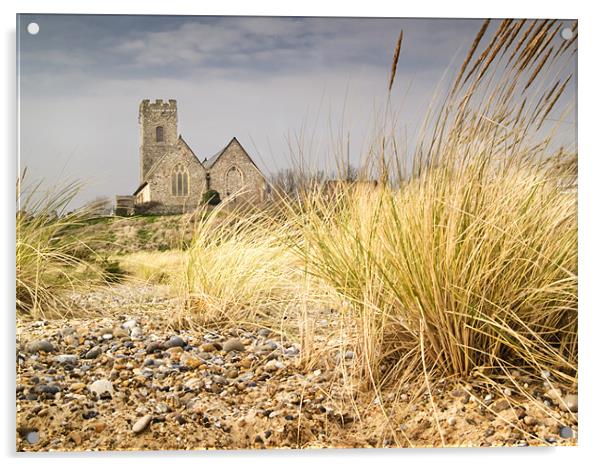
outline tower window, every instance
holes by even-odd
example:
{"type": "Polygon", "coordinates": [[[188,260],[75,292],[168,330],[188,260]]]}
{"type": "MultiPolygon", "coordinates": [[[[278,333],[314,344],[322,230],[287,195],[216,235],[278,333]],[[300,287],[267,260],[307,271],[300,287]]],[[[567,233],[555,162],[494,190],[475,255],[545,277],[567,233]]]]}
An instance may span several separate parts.
{"type": "Polygon", "coordinates": [[[186,168],[181,164],[177,164],[174,168],[172,172],[171,179],[171,190],[173,196],[189,196],[189,174],[186,168]]]}
{"type": "Polygon", "coordinates": [[[156,142],[164,142],[164,129],[162,126],[158,126],[157,128],[156,126],[156,142]]]}

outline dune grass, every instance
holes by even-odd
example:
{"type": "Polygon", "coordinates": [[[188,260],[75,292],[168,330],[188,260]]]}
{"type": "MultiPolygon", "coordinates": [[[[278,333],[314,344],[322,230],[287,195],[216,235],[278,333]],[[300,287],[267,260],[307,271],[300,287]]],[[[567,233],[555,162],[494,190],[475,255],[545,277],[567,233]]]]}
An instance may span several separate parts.
{"type": "Polygon", "coordinates": [[[186,318],[191,318],[205,323],[267,325],[281,327],[288,311],[295,308],[303,300],[301,264],[285,246],[282,239],[288,225],[277,222],[275,218],[263,211],[248,215],[223,203],[211,211],[199,216],[193,240],[186,254],[185,277],[187,300],[186,318]]]}
{"type": "Polygon", "coordinates": [[[402,146],[385,138],[367,163],[379,168],[375,183],[340,183],[333,189],[311,186],[293,199],[279,199],[284,215],[236,217],[209,233],[210,220],[198,229],[188,256],[187,279],[190,313],[210,319],[256,322],[259,317],[281,322],[291,302],[307,311],[298,313],[298,328],[308,329],[315,314],[305,312],[325,305],[337,309],[344,334],[340,344],[358,354],[351,374],[376,389],[399,386],[418,373],[436,373],[442,376],[463,377],[478,373],[490,378],[518,370],[536,374],[550,370],[561,384],[575,386],[577,362],[577,260],[576,151],[555,145],[555,128],[548,120],[571,78],[562,62],[575,52],[575,40],[559,44],[555,39],[559,25],[554,21],[501,21],[489,43],[482,44],[491,22],[485,21],[447,94],[431,110],[409,164],[397,152],[381,149],[402,146]]]}
{"type": "Polygon", "coordinates": [[[145,283],[158,284],[173,284],[175,287],[182,283],[184,276],[183,272],[184,256],[184,252],[178,249],[162,251],[139,251],[128,254],[115,257],[118,262],[121,269],[127,274],[129,279],[138,280],[145,283]]]}
{"type": "Polygon", "coordinates": [[[88,287],[103,280],[103,269],[98,265],[93,249],[98,240],[82,233],[82,229],[93,216],[92,212],[86,209],[68,212],[69,205],[81,187],[78,183],[72,183],[51,192],[42,192],[40,183],[26,187],[22,185],[25,173],[17,181],[16,250],[16,304],[18,316],[35,319],[53,317],[62,317],[70,315],[71,310],[65,300],[66,293],[81,287],[88,287]]]}

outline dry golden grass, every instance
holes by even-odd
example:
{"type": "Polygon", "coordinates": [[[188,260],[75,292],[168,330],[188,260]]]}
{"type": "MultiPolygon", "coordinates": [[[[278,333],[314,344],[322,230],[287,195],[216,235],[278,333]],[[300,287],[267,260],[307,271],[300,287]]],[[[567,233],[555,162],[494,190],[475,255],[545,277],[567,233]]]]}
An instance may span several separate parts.
{"type": "Polygon", "coordinates": [[[301,264],[285,246],[282,239],[287,229],[286,225],[275,222],[273,217],[261,212],[245,216],[223,203],[206,215],[200,215],[194,238],[187,252],[185,280],[187,287],[187,318],[194,318],[203,322],[269,325],[275,328],[286,326],[283,317],[303,300],[301,264]]]}
{"type": "Polygon", "coordinates": [[[128,275],[130,279],[138,280],[146,283],[161,284],[170,284],[176,286],[182,284],[184,277],[184,269],[185,255],[184,251],[177,249],[164,251],[140,251],[120,256],[115,256],[114,260],[118,261],[120,268],[128,275]]]}
{"type": "Polygon", "coordinates": [[[81,187],[75,182],[53,192],[42,192],[39,183],[26,187],[22,186],[25,173],[17,180],[16,251],[16,304],[18,316],[36,319],[70,315],[71,310],[64,299],[66,293],[82,287],[89,287],[102,280],[102,272],[94,261],[95,254],[92,249],[98,242],[97,238],[84,236],[73,233],[93,216],[91,211],[84,209],[68,213],[66,209],[81,187]]]}
{"type": "MultiPolygon", "coordinates": [[[[521,36],[525,21],[504,20],[488,43],[481,45],[490,22],[482,26],[448,95],[438,104],[415,151],[410,171],[389,168],[407,166],[393,155],[370,151],[380,168],[378,187],[369,184],[343,185],[327,193],[321,188],[306,190],[299,199],[285,201],[285,214],[276,216],[258,214],[248,217],[236,215],[209,234],[210,219],[199,228],[188,258],[189,313],[212,320],[281,322],[292,304],[302,311],[296,313],[301,336],[316,335],[313,322],[323,305],[335,308],[340,316],[338,330],[341,349],[351,348],[359,355],[350,377],[378,389],[401,386],[409,377],[421,372],[443,376],[502,375],[515,368],[536,373],[549,369],[567,387],[576,384],[577,350],[577,223],[576,194],[572,189],[576,172],[576,154],[567,149],[553,150],[554,128],[545,133],[539,131],[570,79],[559,59],[572,53],[572,48],[552,56],[558,46],[552,37],[558,30],[556,21],[534,21],[521,36]]],[[[380,148],[396,146],[383,139],[380,148]]],[[[305,344],[318,348],[310,337],[305,344]]]]}

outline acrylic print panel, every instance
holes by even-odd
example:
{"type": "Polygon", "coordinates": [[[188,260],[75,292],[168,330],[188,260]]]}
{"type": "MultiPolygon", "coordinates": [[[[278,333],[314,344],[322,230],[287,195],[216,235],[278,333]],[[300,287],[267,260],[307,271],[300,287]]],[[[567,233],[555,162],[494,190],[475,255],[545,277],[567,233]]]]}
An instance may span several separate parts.
{"type": "Polygon", "coordinates": [[[20,151],[17,214],[16,305],[17,329],[16,450],[25,451],[419,447],[568,446],[577,444],[577,193],[576,88],[577,24],[574,20],[141,16],[21,14],[17,17],[20,151]]]}

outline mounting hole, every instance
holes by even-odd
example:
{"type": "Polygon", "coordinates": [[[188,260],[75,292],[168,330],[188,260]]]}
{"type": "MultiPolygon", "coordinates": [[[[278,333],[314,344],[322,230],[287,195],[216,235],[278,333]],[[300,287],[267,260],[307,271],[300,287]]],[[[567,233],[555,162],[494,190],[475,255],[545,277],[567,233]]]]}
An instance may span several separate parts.
{"type": "Polygon", "coordinates": [[[32,22],[27,25],[27,30],[29,34],[34,35],[38,34],[40,28],[37,22],[32,22]]]}
{"type": "Polygon", "coordinates": [[[568,27],[564,27],[560,32],[561,37],[565,40],[570,40],[573,38],[574,34],[572,29],[568,27]]]}

